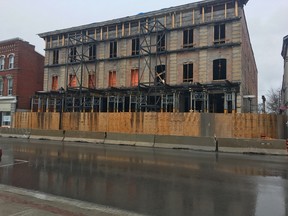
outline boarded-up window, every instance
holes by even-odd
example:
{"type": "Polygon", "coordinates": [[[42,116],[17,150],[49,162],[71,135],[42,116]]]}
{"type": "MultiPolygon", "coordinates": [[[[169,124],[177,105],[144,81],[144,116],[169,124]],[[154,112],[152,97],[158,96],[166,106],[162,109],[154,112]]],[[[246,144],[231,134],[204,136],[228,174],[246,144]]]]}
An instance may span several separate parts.
{"type": "Polygon", "coordinates": [[[93,74],[89,74],[88,80],[89,79],[88,83],[88,87],[91,88],[95,88],[96,87],[95,82],[95,75],[93,74]]]}
{"type": "Polygon", "coordinates": [[[191,63],[187,64],[184,64],[183,67],[183,82],[193,82],[193,64],[191,63]]]}
{"type": "Polygon", "coordinates": [[[225,43],[225,24],[218,24],[220,25],[215,25],[214,28],[214,44],[220,44],[225,43]]]}
{"type": "Polygon", "coordinates": [[[136,69],[132,69],[131,72],[131,86],[137,86],[138,84],[138,73],[139,75],[138,71],[140,70],[136,69]]]}
{"type": "Polygon", "coordinates": [[[77,85],[77,80],[76,75],[72,75],[72,73],[69,77],[69,87],[76,87],[77,85]]]}
{"type": "Polygon", "coordinates": [[[109,84],[108,82],[109,87],[115,87],[116,85],[116,71],[109,71],[109,84]]]}
{"type": "Polygon", "coordinates": [[[213,61],[213,80],[221,80],[226,79],[227,70],[226,66],[227,64],[227,60],[225,59],[217,59],[213,61]]]}
{"type": "Polygon", "coordinates": [[[188,30],[184,30],[183,33],[183,48],[188,48],[193,47],[193,29],[186,29],[188,30]]]}
{"type": "Polygon", "coordinates": [[[53,76],[52,79],[52,91],[54,91],[58,90],[58,76],[53,76]]]}

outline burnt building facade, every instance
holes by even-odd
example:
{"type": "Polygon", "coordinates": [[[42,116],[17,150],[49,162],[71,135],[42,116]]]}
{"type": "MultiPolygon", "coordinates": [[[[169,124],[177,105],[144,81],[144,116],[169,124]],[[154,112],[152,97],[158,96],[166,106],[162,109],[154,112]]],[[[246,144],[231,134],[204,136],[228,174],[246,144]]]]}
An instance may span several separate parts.
{"type": "Polygon", "coordinates": [[[31,104],[31,98],[35,93],[35,92],[43,89],[44,59],[45,57],[35,51],[35,47],[27,42],[19,38],[15,38],[10,40],[0,41],[0,126],[5,127],[10,127],[11,125],[13,113],[17,111],[29,111],[31,104]]]}
{"type": "MultiPolygon", "coordinates": [[[[162,112],[200,112],[223,113],[250,112],[251,102],[243,96],[248,95],[257,95],[258,74],[245,17],[244,6],[249,0],[205,0],[200,2],[183,5],[123,18],[65,29],[38,34],[45,40],[46,45],[45,52],[44,91],[36,94],[33,98],[32,110],[43,112],[55,111],[72,112],[147,112],[151,111],[162,112]]],[[[256,106],[257,99],[251,101],[256,106]]]]}

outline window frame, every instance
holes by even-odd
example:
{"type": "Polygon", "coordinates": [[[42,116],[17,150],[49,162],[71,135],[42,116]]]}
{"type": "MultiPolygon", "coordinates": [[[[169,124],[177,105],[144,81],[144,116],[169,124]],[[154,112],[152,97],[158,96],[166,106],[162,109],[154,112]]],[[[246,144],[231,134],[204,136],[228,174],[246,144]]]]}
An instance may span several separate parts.
{"type": "Polygon", "coordinates": [[[12,96],[13,94],[13,78],[12,77],[8,77],[7,80],[7,94],[8,96],[12,96]]]}
{"type": "Polygon", "coordinates": [[[133,68],[135,69],[131,69],[131,80],[130,85],[133,87],[138,86],[139,82],[139,69],[137,68],[133,68]]]}
{"type": "Polygon", "coordinates": [[[227,59],[223,58],[219,58],[221,59],[217,59],[213,60],[213,80],[226,80],[227,78],[227,59]]]}
{"type": "Polygon", "coordinates": [[[224,23],[220,24],[214,25],[214,44],[224,44],[226,40],[226,25],[224,23]]]}
{"type": "Polygon", "coordinates": [[[59,77],[57,75],[53,75],[52,77],[51,90],[53,91],[57,91],[58,90],[58,86],[59,82],[58,84],[59,77]]]}
{"type": "Polygon", "coordinates": [[[75,46],[70,48],[69,62],[71,63],[76,62],[77,58],[77,47],[75,46]]]}
{"type": "Polygon", "coordinates": [[[13,54],[9,54],[8,58],[9,60],[9,66],[8,64],[9,69],[13,69],[15,64],[15,55],[13,54]]]}
{"type": "Polygon", "coordinates": [[[132,41],[132,51],[131,55],[133,56],[141,54],[140,53],[140,39],[138,36],[137,38],[133,38],[132,41]]]}
{"type": "Polygon", "coordinates": [[[194,29],[192,28],[188,29],[183,30],[183,48],[190,48],[194,47],[194,29]]]}
{"type": "Polygon", "coordinates": [[[5,70],[5,57],[6,56],[2,55],[0,57],[0,71],[5,70]]]}
{"type": "Polygon", "coordinates": [[[109,71],[108,86],[109,87],[116,87],[117,81],[117,74],[115,70],[111,70],[113,71],[109,71]]]}
{"type": "Polygon", "coordinates": [[[69,77],[69,87],[77,87],[77,79],[76,74],[70,74],[69,77]],[[75,82],[75,86],[74,84],[75,82]]]}
{"type": "Polygon", "coordinates": [[[89,74],[88,77],[88,88],[92,89],[96,88],[95,76],[96,78],[95,74],[89,74]]]}
{"type": "Polygon", "coordinates": [[[110,41],[110,50],[109,54],[110,58],[116,58],[117,57],[117,53],[118,49],[117,48],[118,44],[117,41],[110,41]]]}
{"type": "Polygon", "coordinates": [[[97,49],[96,44],[91,44],[93,45],[89,45],[89,60],[95,60],[96,58],[97,53],[97,49]]]}
{"type": "Polygon", "coordinates": [[[53,55],[52,64],[59,64],[59,49],[55,49],[57,50],[53,50],[53,55]]]}
{"type": "Polygon", "coordinates": [[[156,48],[157,52],[162,52],[166,51],[166,34],[164,33],[160,33],[155,37],[157,37],[156,40],[157,40],[156,43],[156,48]]]}
{"type": "Polygon", "coordinates": [[[183,64],[183,83],[186,83],[193,82],[194,68],[194,67],[193,63],[187,63],[183,64]]]}
{"type": "Polygon", "coordinates": [[[0,78],[0,96],[3,96],[3,91],[4,87],[3,89],[4,85],[4,82],[2,78],[0,78]]]}

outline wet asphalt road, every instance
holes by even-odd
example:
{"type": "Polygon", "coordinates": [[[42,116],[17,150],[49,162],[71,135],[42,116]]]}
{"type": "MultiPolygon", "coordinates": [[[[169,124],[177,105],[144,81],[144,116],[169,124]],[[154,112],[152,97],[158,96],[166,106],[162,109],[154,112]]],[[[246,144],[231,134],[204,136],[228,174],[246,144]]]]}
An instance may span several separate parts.
{"type": "Polygon", "coordinates": [[[4,184],[84,201],[134,212],[146,215],[175,215],[236,216],[240,215],[263,216],[284,216],[288,215],[288,157],[282,156],[247,155],[158,149],[121,146],[101,145],[96,145],[85,143],[65,143],[43,140],[35,140],[0,138],[0,146],[3,150],[2,160],[0,164],[0,184],[4,184]]]}

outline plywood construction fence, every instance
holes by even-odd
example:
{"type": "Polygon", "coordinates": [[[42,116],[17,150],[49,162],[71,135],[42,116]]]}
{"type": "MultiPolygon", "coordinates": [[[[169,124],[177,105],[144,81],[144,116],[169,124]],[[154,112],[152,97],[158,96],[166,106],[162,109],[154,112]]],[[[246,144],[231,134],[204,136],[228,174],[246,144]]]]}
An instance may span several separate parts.
{"type": "Polygon", "coordinates": [[[286,117],[281,115],[255,114],[223,114],[201,113],[174,113],[140,112],[104,113],[53,113],[18,112],[14,114],[14,120],[13,124],[15,128],[54,130],[101,132],[106,132],[136,134],[174,135],[181,136],[204,137],[210,137],[215,136],[223,138],[266,138],[281,139],[286,136],[286,117]]]}

